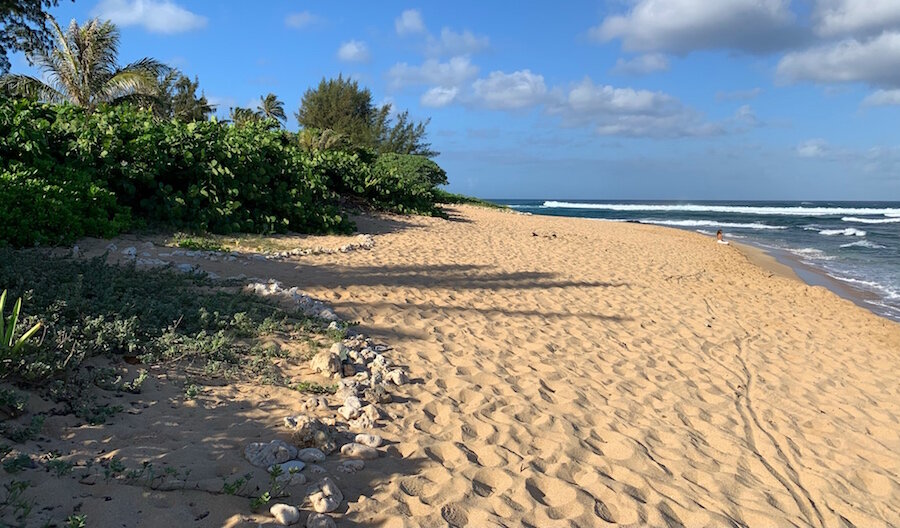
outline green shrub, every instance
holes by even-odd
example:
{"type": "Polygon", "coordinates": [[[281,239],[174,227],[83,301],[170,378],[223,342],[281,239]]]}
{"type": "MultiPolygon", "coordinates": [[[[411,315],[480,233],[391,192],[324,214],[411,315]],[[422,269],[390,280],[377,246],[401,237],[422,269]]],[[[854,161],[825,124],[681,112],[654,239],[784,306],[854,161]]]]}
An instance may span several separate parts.
{"type": "Polygon", "coordinates": [[[438,211],[435,206],[435,195],[436,187],[447,183],[446,173],[435,162],[422,156],[394,154],[382,154],[374,163],[366,187],[366,196],[377,205],[402,213],[436,214],[438,211]]]}

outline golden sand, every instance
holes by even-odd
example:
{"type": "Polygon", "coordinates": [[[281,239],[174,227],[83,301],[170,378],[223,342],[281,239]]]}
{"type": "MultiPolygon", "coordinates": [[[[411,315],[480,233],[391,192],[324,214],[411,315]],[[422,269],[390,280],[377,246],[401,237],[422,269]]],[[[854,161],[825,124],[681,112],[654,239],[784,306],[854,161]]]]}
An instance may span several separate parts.
{"type": "MultiPolygon", "coordinates": [[[[358,329],[396,347],[391,358],[407,367],[414,382],[399,389],[400,402],[384,406],[390,417],[378,432],[389,441],[387,454],[352,476],[332,472],[336,461],[324,464],[348,499],[335,514],[339,526],[752,526],[898,526],[900,511],[900,325],[878,317],[829,292],[754,266],[739,250],[694,233],[652,226],[521,215],[472,207],[451,208],[452,220],[392,217],[360,222],[360,230],[377,235],[374,250],[255,263],[231,270],[225,262],[202,264],[220,275],[240,273],[279,280],[329,302],[344,319],[358,321],[358,329]]],[[[138,486],[44,479],[64,510],[77,502],[96,526],[253,526],[267,518],[247,514],[247,499],[212,493],[226,477],[249,470],[240,453],[247,442],[287,436],[279,426],[282,416],[298,412],[303,398],[288,390],[244,384],[209,389],[198,401],[182,405],[161,379],[147,395],[133,396],[135,412],[108,426],[67,428],[61,419],[54,430],[74,450],[115,452],[129,462],[149,458],[187,468],[209,491],[154,491],[138,486]]],[[[301,503],[302,489],[288,502],[301,503]]]]}

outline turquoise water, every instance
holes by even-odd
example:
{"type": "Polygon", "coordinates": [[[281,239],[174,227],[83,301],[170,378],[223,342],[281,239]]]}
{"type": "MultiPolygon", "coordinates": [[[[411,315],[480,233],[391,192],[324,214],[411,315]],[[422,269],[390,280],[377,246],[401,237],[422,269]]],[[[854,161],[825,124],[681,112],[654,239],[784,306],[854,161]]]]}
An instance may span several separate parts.
{"type": "Polygon", "coordinates": [[[625,221],[661,225],[691,230],[713,236],[718,229],[723,230],[726,238],[792,254],[802,263],[854,289],[868,293],[864,302],[875,313],[900,321],[900,202],[789,202],[694,201],[689,202],[588,200],[492,200],[525,212],[547,215],[590,218],[612,221],[625,221]]]}

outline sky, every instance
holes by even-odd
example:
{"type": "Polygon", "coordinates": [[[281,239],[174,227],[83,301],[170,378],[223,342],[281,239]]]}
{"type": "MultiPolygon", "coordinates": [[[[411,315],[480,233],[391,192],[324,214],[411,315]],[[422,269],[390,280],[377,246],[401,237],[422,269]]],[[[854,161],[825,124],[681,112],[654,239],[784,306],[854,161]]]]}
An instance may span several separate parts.
{"type": "MultiPolygon", "coordinates": [[[[454,191],[486,198],[801,200],[900,200],[900,0],[628,0],[545,2],[495,1],[413,2],[346,2],[161,0],[63,0],[50,12],[62,23],[96,17],[113,20],[121,29],[120,62],[152,56],[198,78],[203,92],[225,117],[230,106],[253,106],[270,91],[283,100],[290,116],[288,128],[298,128],[293,116],[305,91],[325,77],[349,76],[370,89],[377,104],[388,103],[418,119],[430,119],[429,137],[454,191]]],[[[13,72],[31,72],[23,56],[13,56],[13,72]]]]}

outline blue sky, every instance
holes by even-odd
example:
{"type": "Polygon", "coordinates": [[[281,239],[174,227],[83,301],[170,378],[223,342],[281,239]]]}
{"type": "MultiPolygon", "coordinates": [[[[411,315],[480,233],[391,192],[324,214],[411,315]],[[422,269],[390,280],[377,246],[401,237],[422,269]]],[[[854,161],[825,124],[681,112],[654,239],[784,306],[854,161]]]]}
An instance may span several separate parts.
{"type": "MultiPolygon", "coordinates": [[[[376,103],[389,102],[419,118],[431,117],[430,138],[450,179],[450,190],[491,198],[721,199],[900,199],[900,0],[631,0],[538,2],[267,2],[176,0],[64,0],[52,12],[61,22],[97,16],[114,20],[122,30],[121,62],[152,56],[199,78],[202,90],[224,116],[231,105],[250,106],[269,91],[279,95],[292,115],[304,91],[324,77],[348,74],[372,90],[376,103]]],[[[28,71],[24,57],[13,57],[13,71],[28,71]]]]}

